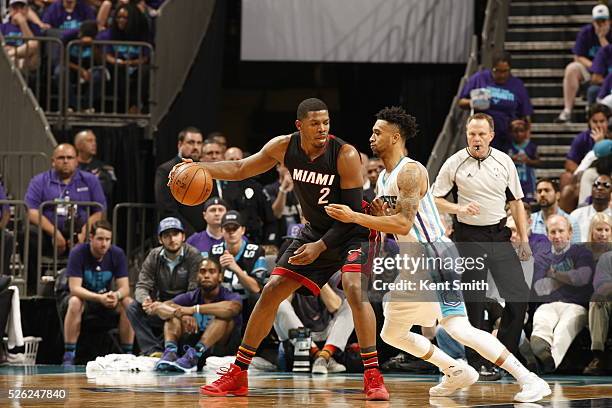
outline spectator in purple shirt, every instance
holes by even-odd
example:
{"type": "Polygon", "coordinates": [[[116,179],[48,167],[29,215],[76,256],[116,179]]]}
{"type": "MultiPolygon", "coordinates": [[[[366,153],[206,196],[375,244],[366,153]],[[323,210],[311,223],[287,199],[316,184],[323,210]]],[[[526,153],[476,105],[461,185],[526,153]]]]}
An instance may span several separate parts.
{"type": "Polygon", "coordinates": [[[200,265],[198,275],[198,287],[194,290],[178,295],[171,300],[164,303],[158,303],[155,307],[155,314],[165,321],[164,328],[165,351],[156,365],[156,369],[161,371],[174,370],[189,372],[197,369],[198,362],[209,351],[217,355],[226,355],[234,352],[238,345],[242,320],[241,315],[242,301],[239,295],[221,286],[222,277],[220,264],[212,259],[204,259],[200,265]],[[197,341],[195,347],[186,346],[184,355],[178,359],[178,342],[182,335],[196,335],[192,341],[197,341]]]}
{"type": "Polygon", "coordinates": [[[212,197],[205,202],[204,207],[203,217],[207,225],[204,231],[194,233],[187,239],[187,243],[199,250],[203,257],[208,257],[211,250],[212,246],[223,242],[223,231],[221,225],[222,219],[228,209],[227,203],[222,199],[218,197],[212,197]]]}
{"type": "Polygon", "coordinates": [[[595,103],[598,94],[606,76],[612,72],[612,45],[608,43],[608,45],[599,49],[590,68],[591,76],[591,84],[587,91],[587,100],[589,104],[595,103]]]}
{"type": "Polygon", "coordinates": [[[36,175],[29,183],[25,197],[30,223],[39,226],[39,208],[42,203],[48,201],[54,201],[58,204],[44,206],[43,210],[40,227],[47,237],[49,242],[53,240],[60,254],[77,242],[85,242],[87,226],[101,219],[106,206],[106,201],[99,181],[95,175],[79,170],[75,148],[69,144],[60,144],[54,150],[52,160],[52,169],[36,175]],[[71,205],[61,203],[66,201],[85,201],[99,203],[102,208],[95,206],[89,207],[79,205],[76,209],[71,205]],[[76,238],[69,235],[72,216],[74,218],[76,238]],[[91,211],[88,219],[88,209],[91,211]]]}
{"type": "Polygon", "coordinates": [[[539,300],[547,302],[536,309],[533,319],[533,330],[530,341],[534,354],[541,364],[545,373],[553,372],[561,363],[570,345],[576,336],[587,325],[587,308],[593,289],[592,284],[595,267],[592,253],[584,246],[570,244],[572,229],[570,221],[562,215],[551,215],[546,223],[548,237],[552,244],[550,252],[542,254],[543,261],[535,263],[533,289],[539,300]]]}
{"type": "Polygon", "coordinates": [[[83,21],[90,20],[95,20],[96,16],[94,10],[83,0],[58,0],[47,8],[43,16],[43,22],[49,24],[51,27],[62,30],[69,30],[78,29],[83,21]]]}
{"type": "Polygon", "coordinates": [[[33,37],[42,35],[38,26],[28,19],[29,8],[26,0],[10,0],[9,17],[9,22],[0,25],[0,32],[5,40],[5,44],[4,49],[9,57],[21,67],[25,67],[31,70],[37,67],[39,60],[39,42],[35,40],[24,41],[21,37],[33,37]]]}
{"type": "Polygon", "coordinates": [[[580,163],[589,151],[591,151],[597,141],[608,138],[608,120],[612,113],[609,107],[600,104],[596,104],[591,107],[588,120],[589,128],[576,136],[572,142],[570,149],[566,157],[565,164],[565,171],[560,177],[560,187],[562,191],[567,186],[571,185],[574,181],[574,173],[580,163]]]}
{"type": "Polygon", "coordinates": [[[100,318],[106,320],[114,320],[119,314],[119,334],[123,351],[131,354],[134,337],[134,333],[126,314],[126,309],[133,301],[130,295],[128,276],[127,260],[124,252],[118,247],[111,244],[112,236],[112,227],[108,221],[102,220],[91,225],[90,240],[87,244],[79,244],[70,254],[66,275],[68,279],[69,291],[59,302],[60,313],[64,317],[64,340],[65,344],[64,365],[73,365],[76,351],[76,345],[80,332],[80,325],[84,314],[94,313],[100,318]],[[113,279],[117,290],[112,291],[113,279]]]}
{"type": "MultiPolygon", "coordinates": [[[[111,79],[118,82],[118,96],[120,100],[119,108],[122,113],[139,113],[144,109],[148,109],[148,85],[149,77],[148,66],[150,54],[149,48],[136,45],[107,45],[105,49],[105,58],[111,72],[111,79]]],[[[121,4],[117,9],[110,28],[98,34],[97,40],[104,41],[147,42],[149,38],[149,33],[140,21],[140,11],[132,4],[121,4]]]]}
{"type": "Polygon", "coordinates": [[[581,83],[589,81],[591,76],[588,70],[591,68],[592,62],[600,48],[608,45],[612,40],[612,32],[610,32],[610,27],[609,10],[607,6],[599,4],[595,6],[592,11],[593,21],[582,27],[576,39],[572,52],[575,60],[566,66],[563,81],[564,109],[559,115],[555,122],[560,123],[570,122],[576,95],[581,83]]]}
{"type": "Polygon", "coordinates": [[[495,136],[491,146],[506,152],[511,142],[510,129],[511,120],[522,119],[529,123],[533,110],[526,88],[520,79],[511,75],[511,57],[507,52],[493,56],[493,68],[480,71],[471,76],[460,94],[459,106],[464,109],[474,109],[474,111],[483,112],[492,116],[494,121],[495,136]],[[487,99],[471,100],[471,91],[484,90],[491,96],[487,99]]]}

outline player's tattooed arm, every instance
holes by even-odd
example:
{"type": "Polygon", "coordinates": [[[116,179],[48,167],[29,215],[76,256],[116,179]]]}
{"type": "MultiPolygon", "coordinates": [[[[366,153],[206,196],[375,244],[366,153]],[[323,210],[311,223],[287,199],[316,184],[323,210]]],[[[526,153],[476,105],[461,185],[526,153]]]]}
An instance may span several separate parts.
{"type": "Polygon", "coordinates": [[[399,196],[397,199],[395,210],[396,214],[402,214],[404,219],[409,222],[408,231],[411,227],[419,208],[421,184],[421,178],[420,169],[414,164],[407,164],[401,170],[397,178],[397,184],[399,188],[399,196]]]}
{"type": "Polygon", "coordinates": [[[391,234],[407,235],[412,227],[416,213],[419,205],[421,185],[423,181],[421,172],[418,166],[412,163],[404,166],[398,176],[398,185],[400,189],[400,195],[396,204],[396,209],[389,214],[382,216],[373,216],[353,211],[346,206],[338,204],[331,204],[325,207],[326,212],[334,219],[344,222],[351,222],[356,223],[371,229],[391,234]]]}

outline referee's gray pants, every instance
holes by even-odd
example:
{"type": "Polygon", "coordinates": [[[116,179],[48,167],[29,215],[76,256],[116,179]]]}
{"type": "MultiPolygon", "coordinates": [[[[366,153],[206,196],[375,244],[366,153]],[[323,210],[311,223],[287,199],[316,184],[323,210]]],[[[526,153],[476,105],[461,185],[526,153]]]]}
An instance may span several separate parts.
{"type": "MultiPolygon", "coordinates": [[[[486,268],[467,270],[462,276],[462,282],[482,281],[486,282],[488,268],[501,296],[506,300],[497,336],[510,352],[519,358],[520,354],[518,347],[524,323],[524,319],[528,304],[529,290],[525,280],[519,258],[510,242],[511,230],[505,227],[505,219],[498,224],[491,226],[474,226],[458,223],[454,237],[462,257],[476,258],[488,254],[485,260],[486,268]]],[[[484,317],[486,289],[463,292],[469,320],[474,327],[482,329],[484,325],[484,317]]],[[[472,365],[478,364],[479,359],[477,354],[470,350],[466,350],[468,359],[472,365]]]]}

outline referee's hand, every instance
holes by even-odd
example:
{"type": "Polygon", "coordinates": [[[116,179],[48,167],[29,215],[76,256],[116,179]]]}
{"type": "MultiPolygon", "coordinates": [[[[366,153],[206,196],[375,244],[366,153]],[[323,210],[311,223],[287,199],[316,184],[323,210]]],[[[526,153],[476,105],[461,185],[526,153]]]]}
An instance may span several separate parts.
{"type": "Polygon", "coordinates": [[[532,252],[528,242],[520,242],[519,244],[518,251],[518,255],[520,260],[522,261],[526,261],[530,259],[532,255],[532,252]]]}
{"type": "Polygon", "coordinates": [[[459,206],[458,209],[458,215],[465,216],[470,216],[479,215],[480,211],[478,203],[474,202],[470,202],[469,204],[463,206],[459,206]]]}

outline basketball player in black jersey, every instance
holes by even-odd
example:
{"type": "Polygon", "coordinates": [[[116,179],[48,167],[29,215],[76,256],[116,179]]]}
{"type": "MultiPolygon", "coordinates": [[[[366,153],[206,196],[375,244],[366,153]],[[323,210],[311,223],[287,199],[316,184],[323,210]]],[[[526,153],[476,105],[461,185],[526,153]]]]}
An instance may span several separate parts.
{"type": "MultiPolygon", "coordinates": [[[[362,211],[362,180],[360,155],[354,147],[329,134],[330,122],[327,106],[319,99],[311,98],[301,102],[297,110],[296,133],[272,138],[258,153],[241,160],[198,164],[208,170],[215,180],[240,180],[264,173],[280,162],[290,170],[294,183],[294,188],[307,222],[300,235],[285,251],[264,288],[250,318],[234,364],[221,370],[222,376],[214,382],[200,388],[201,393],[211,396],[248,395],[247,369],[260,343],[271,329],[279,304],[296,290],[307,290],[317,296],[320,289],[337,270],[343,271],[342,284],[352,311],[364,366],[364,390],[367,400],[388,400],[389,396],[379,369],[376,347],[375,316],[370,303],[363,301],[361,287],[361,244],[367,241],[370,235],[369,229],[353,224],[344,224],[329,217],[323,208],[330,203],[342,203],[357,211],[362,211]]],[[[174,172],[182,163],[175,166],[169,177],[171,183],[174,172]]]]}

